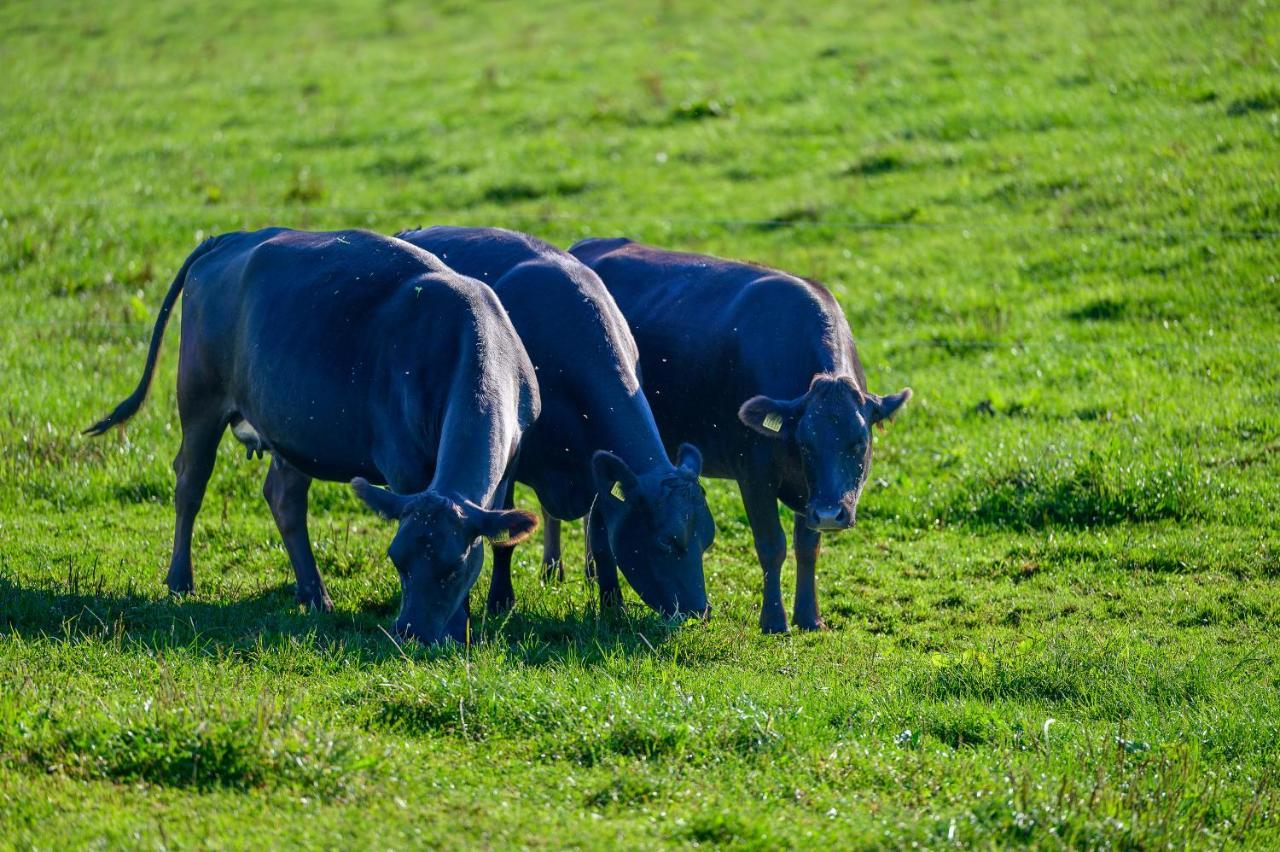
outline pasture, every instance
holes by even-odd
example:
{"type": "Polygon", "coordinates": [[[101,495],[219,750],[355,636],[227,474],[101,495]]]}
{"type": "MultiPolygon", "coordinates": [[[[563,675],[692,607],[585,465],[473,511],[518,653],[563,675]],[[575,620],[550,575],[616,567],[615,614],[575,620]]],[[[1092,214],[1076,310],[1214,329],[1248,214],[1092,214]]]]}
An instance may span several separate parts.
{"type": "Polygon", "coordinates": [[[36,3],[0,4],[0,381],[0,846],[73,846],[810,846],[1273,846],[1280,843],[1280,513],[1280,10],[1260,0],[1098,2],[524,2],[36,3]],[[759,572],[737,491],[706,482],[719,533],[705,563],[713,619],[672,629],[630,595],[625,614],[601,616],[582,574],[582,525],[567,527],[568,581],[542,587],[536,545],[516,551],[514,613],[477,622],[471,648],[427,649],[389,639],[400,588],[384,553],[392,532],[338,483],[312,489],[312,538],[337,611],[324,616],[293,605],[293,574],[260,491],[266,468],[227,437],[195,535],[195,595],[173,602],[162,587],[171,539],[178,323],[171,325],[151,399],[125,432],[90,441],[77,433],[133,389],[159,302],[179,264],[204,235],[270,224],[392,231],[437,222],[527,229],[564,247],[581,236],[625,234],[665,246],[757,260],[826,282],[846,310],[874,392],[913,386],[916,398],[876,442],[875,464],[855,529],[824,540],[818,589],[828,632],[760,635],[759,572]]]}

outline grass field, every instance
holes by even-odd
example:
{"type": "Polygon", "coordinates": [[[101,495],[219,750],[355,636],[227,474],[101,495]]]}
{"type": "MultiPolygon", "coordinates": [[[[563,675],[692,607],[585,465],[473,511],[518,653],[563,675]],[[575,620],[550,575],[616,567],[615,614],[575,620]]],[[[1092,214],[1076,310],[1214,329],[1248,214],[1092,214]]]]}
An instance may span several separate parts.
{"type": "MultiPolygon", "coordinates": [[[[1279,846],[1280,814],[1280,12],[1274,1],[976,2],[254,3],[18,2],[0,4],[0,381],[0,846],[557,846],[719,844],[744,846],[1279,846]],[[397,647],[387,636],[400,591],[384,552],[391,534],[336,483],[312,490],[312,537],[338,611],[322,616],[293,606],[292,572],[259,491],[266,470],[226,440],[195,538],[196,595],[173,603],[161,585],[171,538],[177,329],[171,329],[152,400],[122,438],[83,439],[76,433],[129,392],[141,368],[151,320],[174,271],[202,235],[264,225],[393,229],[433,223],[504,224],[559,242],[612,233],[765,262],[826,281],[846,308],[874,391],[913,386],[917,397],[878,443],[876,463],[855,530],[824,541],[819,594],[830,632],[765,638],[756,629],[760,579],[737,491],[708,482],[719,535],[706,563],[714,619],[672,630],[631,598],[624,616],[601,618],[580,572],[555,588],[539,585],[536,546],[517,551],[517,609],[466,651],[397,647]]],[[[571,566],[583,558],[580,524],[567,537],[571,566]]]]}

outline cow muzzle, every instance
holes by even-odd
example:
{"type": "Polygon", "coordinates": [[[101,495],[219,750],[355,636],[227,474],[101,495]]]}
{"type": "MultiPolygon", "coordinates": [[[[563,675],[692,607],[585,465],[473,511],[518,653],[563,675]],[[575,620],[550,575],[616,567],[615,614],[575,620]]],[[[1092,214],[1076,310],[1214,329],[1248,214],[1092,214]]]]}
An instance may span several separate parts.
{"type": "Polygon", "coordinates": [[[805,522],[811,530],[827,532],[843,530],[852,527],[855,522],[855,511],[841,502],[833,506],[821,507],[810,505],[806,513],[805,522]]]}

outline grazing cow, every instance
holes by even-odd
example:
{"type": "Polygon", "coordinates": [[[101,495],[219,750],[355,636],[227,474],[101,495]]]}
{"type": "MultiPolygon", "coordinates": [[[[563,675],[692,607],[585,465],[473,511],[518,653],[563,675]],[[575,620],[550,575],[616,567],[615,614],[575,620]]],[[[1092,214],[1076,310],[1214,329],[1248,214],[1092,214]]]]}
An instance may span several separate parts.
{"type": "Polygon", "coordinates": [[[786,556],[786,538],[778,516],[777,500],[793,510],[797,574],[793,621],[798,628],[820,629],[815,577],[821,532],[852,527],[857,503],[867,477],[872,455],[871,426],[892,416],[911,396],[910,388],[884,398],[867,392],[865,379],[846,318],[830,292],[821,285],[776,270],[705,256],[670,252],[619,239],[587,239],[569,250],[601,276],[629,323],[639,345],[644,384],[665,441],[693,441],[702,449],[706,475],[737,480],[765,578],[760,627],[766,632],[784,632],[788,628],[780,590],[780,572],[786,556]]]}
{"type": "MultiPolygon", "coordinates": [[[[602,603],[613,606],[621,601],[617,577],[618,567],[646,604],[665,615],[704,613],[707,607],[702,565],[703,552],[712,543],[715,527],[698,480],[702,458],[693,446],[680,445],[671,464],[637,375],[638,353],[627,324],[598,277],[569,254],[529,235],[493,228],[436,227],[400,233],[398,237],[434,253],[459,272],[488,283],[504,305],[528,352],[538,376],[543,410],[523,439],[515,477],[534,489],[548,518],[572,520],[588,513],[587,531],[602,603]]],[[[504,610],[515,601],[510,578],[511,548],[496,550],[489,605],[492,610],[504,610]]],[[[544,572],[560,573],[558,534],[545,545],[544,572]]]]}
{"type": "Polygon", "coordinates": [[[397,630],[427,643],[466,636],[467,596],[484,563],[480,537],[509,542],[523,539],[536,528],[537,518],[526,512],[493,510],[505,500],[521,434],[537,416],[539,401],[533,368],[502,306],[488,288],[453,271],[429,253],[401,241],[361,231],[311,233],[277,228],[212,237],[197,248],[181,267],[160,308],[141,381],[131,396],[86,432],[97,435],[135,415],[147,393],[168,315],[185,287],[177,388],[183,442],[176,458],[176,530],[167,584],[175,595],[194,588],[190,551],[193,524],[214,465],[217,446],[228,425],[249,451],[273,455],[263,490],[295,569],[298,601],[326,611],[333,608],[311,551],[306,522],[307,496],[312,479],[351,480],[357,495],[377,513],[400,524],[388,552],[399,573],[403,596],[397,630]]]}

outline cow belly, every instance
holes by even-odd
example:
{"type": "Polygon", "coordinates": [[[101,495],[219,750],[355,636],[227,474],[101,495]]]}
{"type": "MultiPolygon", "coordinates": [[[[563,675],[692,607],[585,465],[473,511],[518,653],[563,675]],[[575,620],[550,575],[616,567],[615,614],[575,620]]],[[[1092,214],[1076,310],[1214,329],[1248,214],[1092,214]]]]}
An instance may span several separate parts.
{"type": "Polygon", "coordinates": [[[544,469],[530,470],[522,465],[520,480],[533,489],[543,509],[554,518],[567,521],[577,519],[585,515],[590,508],[596,492],[585,482],[579,482],[574,478],[559,471],[544,469]]]}
{"type": "Polygon", "coordinates": [[[285,423],[277,424],[260,413],[246,415],[239,413],[232,417],[232,435],[245,447],[248,457],[271,453],[312,478],[329,481],[348,481],[358,475],[377,481],[381,478],[368,452],[355,439],[351,429],[337,423],[324,423],[321,418],[303,420],[290,416],[285,423]]]}

